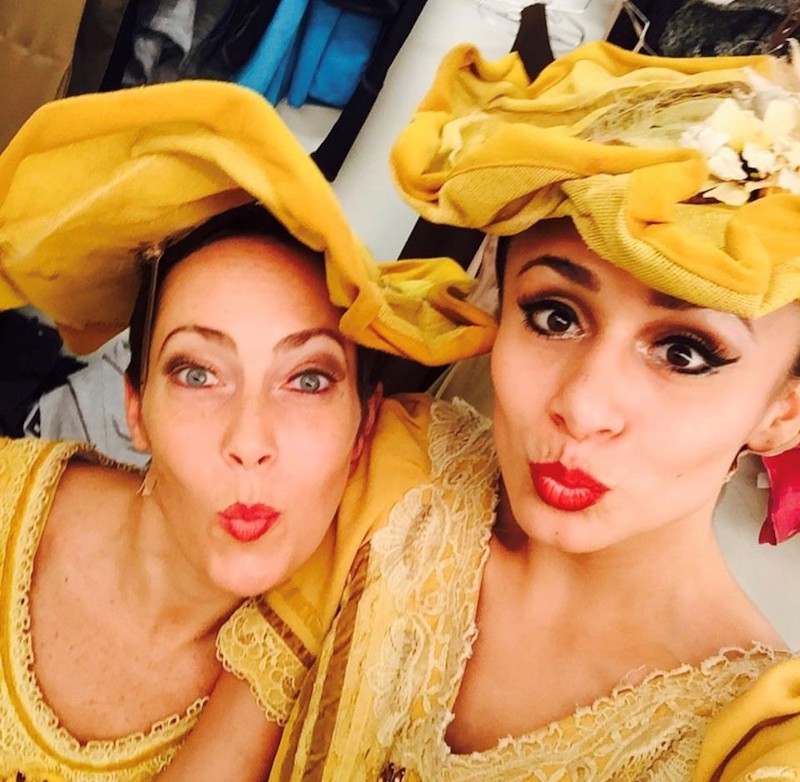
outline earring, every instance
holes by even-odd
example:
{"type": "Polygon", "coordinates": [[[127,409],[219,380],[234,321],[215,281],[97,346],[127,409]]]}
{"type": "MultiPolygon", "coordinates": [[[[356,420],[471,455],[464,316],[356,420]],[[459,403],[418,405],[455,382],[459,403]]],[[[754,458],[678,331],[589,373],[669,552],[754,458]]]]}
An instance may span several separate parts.
{"type": "Polygon", "coordinates": [[[137,495],[144,497],[150,496],[155,488],[157,483],[157,479],[150,469],[144,475],[142,482],[137,490],[137,495]]]}

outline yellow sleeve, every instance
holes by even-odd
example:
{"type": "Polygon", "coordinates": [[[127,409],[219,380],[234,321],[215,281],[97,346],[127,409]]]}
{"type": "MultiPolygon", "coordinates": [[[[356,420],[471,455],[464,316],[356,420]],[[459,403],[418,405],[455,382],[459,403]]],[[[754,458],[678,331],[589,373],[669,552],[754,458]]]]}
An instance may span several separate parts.
{"type": "Polygon", "coordinates": [[[292,577],[263,596],[247,601],[222,628],[217,639],[218,656],[226,670],[249,682],[254,694],[269,719],[284,725],[306,671],[314,661],[338,608],[343,590],[358,550],[386,520],[393,506],[410,489],[431,479],[427,440],[430,421],[431,398],[420,395],[407,395],[383,400],[372,437],[348,483],[337,517],[317,551],[292,577]]]}
{"type": "Polygon", "coordinates": [[[705,737],[697,767],[691,782],[800,782],[800,659],[792,659],[778,664],[763,674],[751,689],[725,707],[710,723],[705,737]]]}

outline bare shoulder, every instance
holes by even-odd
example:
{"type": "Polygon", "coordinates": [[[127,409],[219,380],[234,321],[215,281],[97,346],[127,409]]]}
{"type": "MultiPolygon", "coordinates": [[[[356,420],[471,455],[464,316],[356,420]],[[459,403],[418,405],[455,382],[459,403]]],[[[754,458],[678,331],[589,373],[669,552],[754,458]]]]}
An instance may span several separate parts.
{"type": "Polygon", "coordinates": [[[100,523],[106,529],[118,527],[128,518],[129,509],[141,479],[136,473],[110,466],[96,464],[73,458],[66,467],[54,495],[47,523],[48,533],[45,538],[58,537],[60,546],[71,537],[69,530],[73,530],[79,535],[94,533],[100,523]]]}
{"type": "Polygon", "coordinates": [[[729,657],[736,649],[751,650],[756,644],[777,650],[785,650],[789,647],[768,619],[741,588],[736,584],[732,584],[726,591],[722,591],[695,612],[694,616],[687,616],[684,637],[692,639],[699,644],[695,658],[700,659],[710,656],[722,649],[730,650],[729,657]]]}

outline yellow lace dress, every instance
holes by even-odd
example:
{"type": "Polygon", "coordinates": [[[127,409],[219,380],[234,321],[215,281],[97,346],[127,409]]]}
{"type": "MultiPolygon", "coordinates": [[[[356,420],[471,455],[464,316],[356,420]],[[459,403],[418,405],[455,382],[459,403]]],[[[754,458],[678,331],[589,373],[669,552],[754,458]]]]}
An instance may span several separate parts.
{"type": "Polygon", "coordinates": [[[0,439],[0,566],[2,609],[0,620],[0,780],[8,779],[17,782],[128,782],[148,780],[167,765],[196,720],[205,699],[199,699],[184,715],[169,717],[154,725],[146,734],[139,733],[112,741],[80,742],[59,726],[58,719],[43,698],[32,669],[33,650],[30,632],[29,597],[34,558],[59,480],[70,458],[77,456],[92,458],[90,448],[82,444],[0,439]]]}
{"type": "MultiPolygon", "coordinates": [[[[475,614],[496,504],[498,470],[489,423],[466,405],[439,402],[417,409],[412,437],[428,476],[391,503],[383,502],[384,524],[374,525],[355,557],[339,611],[324,642],[307,658],[316,660],[299,688],[299,695],[287,722],[271,780],[361,780],[393,782],[467,782],[649,780],[689,782],[708,720],[726,703],[749,687],[762,673],[787,655],[759,645],[747,650],[726,650],[698,665],[653,674],[635,685],[622,684],[606,697],[564,719],[522,737],[505,739],[489,751],[464,755],[450,753],[444,736],[476,632],[475,614]]],[[[219,649],[231,669],[247,677],[248,642],[266,637],[257,622],[268,625],[271,608],[265,607],[248,626],[232,624],[219,649]]],[[[264,703],[270,695],[250,666],[250,682],[264,703]]],[[[413,450],[406,445],[393,453],[395,469],[400,469],[413,450]]]]}

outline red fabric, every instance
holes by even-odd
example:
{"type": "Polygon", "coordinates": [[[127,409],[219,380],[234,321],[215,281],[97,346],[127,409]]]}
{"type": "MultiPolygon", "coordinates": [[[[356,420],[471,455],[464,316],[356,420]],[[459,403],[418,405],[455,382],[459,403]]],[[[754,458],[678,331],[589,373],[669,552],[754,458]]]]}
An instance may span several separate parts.
{"type": "Polygon", "coordinates": [[[775,545],[790,538],[800,531],[800,446],[774,456],[761,457],[770,481],[770,494],[768,512],[759,534],[759,542],[775,545]]]}

